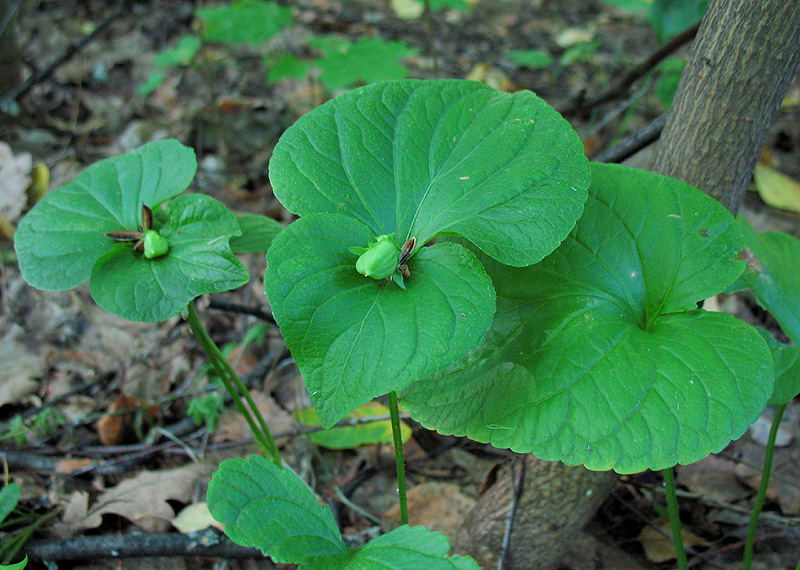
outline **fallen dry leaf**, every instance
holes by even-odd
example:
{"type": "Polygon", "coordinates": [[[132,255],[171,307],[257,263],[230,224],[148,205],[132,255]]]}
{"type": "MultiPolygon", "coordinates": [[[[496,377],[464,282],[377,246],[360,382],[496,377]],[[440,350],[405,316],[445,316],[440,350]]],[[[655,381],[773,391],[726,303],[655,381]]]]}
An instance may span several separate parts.
{"type": "Polygon", "coordinates": [[[14,155],[10,147],[5,142],[0,142],[0,214],[9,221],[17,219],[21,214],[27,202],[26,190],[31,181],[32,158],[29,153],[21,153],[14,155]]]}
{"type": "Polygon", "coordinates": [[[224,530],[224,525],[216,521],[211,514],[209,510],[206,501],[189,505],[180,511],[180,513],[172,520],[172,524],[182,533],[196,532],[211,526],[220,530],[224,530]]]}
{"type": "Polygon", "coordinates": [[[153,420],[157,415],[160,407],[156,405],[149,405],[141,400],[127,395],[122,395],[110,405],[107,415],[100,418],[97,423],[98,436],[104,445],[117,445],[128,442],[135,441],[136,437],[135,428],[135,422],[140,421],[153,420]]]}
{"type": "MultiPolygon", "coordinates": [[[[640,533],[637,538],[644,548],[646,557],[651,561],[657,563],[665,562],[676,557],[671,532],[670,522],[665,519],[658,519],[651,525],[645,526],[640,533]]],[[[681,532],[683,539],[684,545],[689,547],[704,546],[710,546],[709,542],[682,527],[681,532]]]]}
{"type": "MultiPolygon", "coordinates": [[[[286,411],[277,404],[274,399],[257,390],[251,390],[250,393],[258,409],[264,418],[270,431],[274,434],[288,432],[298,426],[297,421],[286,411]]],[[[221,415],[213,437],[214,442],[229,441],[236,441],[252,437],[252,433],[249,426],[243,416],[233,406],[221,415]]]]}
{"type": "Polygon", "coordinates": [[[679,471],[678,482],[700,496],[723,502],[734,503],[752,494],[750,490],[741,483],[737,474],[737,463],[712,455],[695,463],[681,467],[679,471]]]}
{"type": "Polygon", "coordinates": [[[114,514],[124,517],[149,532],[165,532],[176,515],[167,500],[172,500],[187,503],[191,501],[198,485],[207,483],[215,467],[207,463],[195,463],[180,468],[157,471],[144,471],[105,492],[97,499],[95,515],[114,514]]]}
{"type": "Polygon", "coordinates": [[[14,329],[0,341],[0,406],[18,401],[22,398],[34,392],[40,384],[36,379],[42,375],[45,369],[45,361],[43,357],[32,352],[24,345],[20,343],[14,338],[19,332],[18,327],[14,327],[14,329]]]}
{"type": "MultiPolygon", "coordinates": [[[[448,483],[428,482],[416,486],[410,489],[407,494],[410,525],[423,525],[430,529],[441,532],[451,538],[455,536],[456,532],[463,522],[465,516],[475,505],[475,499],[462,494],[458,485],[448,483]]],[[[399,504],[386,512],[383,518],[387,521],[400,521],[399,504]]]]}
{"type": "Polygon", "coordinates": [[[67,475],[79,470],[84,469],[92,465],[92,460],[85,458],[79,459],[63,459],[58,461],[55,468],[55,473],[67,475]]]}
{"type": "Polygon", "coordinates": [[[796,212],[800,212],[800,183],[792,178],[765,164],[758,163],[755,168],[754,177],[756,189],[765,203],[775,208],[796,212]]]}

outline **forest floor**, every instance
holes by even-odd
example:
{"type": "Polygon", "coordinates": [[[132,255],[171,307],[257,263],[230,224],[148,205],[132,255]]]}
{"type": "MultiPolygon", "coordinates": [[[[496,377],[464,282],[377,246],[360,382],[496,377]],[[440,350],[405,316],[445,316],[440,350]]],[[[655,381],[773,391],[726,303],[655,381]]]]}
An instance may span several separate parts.
{"type": "MultiPolygon", "coordinates": [[[[282,50],[308,54],[308,39],[324,34],[402,41],[416,49],[404,62],[410,78],[476,78],[508,92],[527,88],[564,113],[594,157],[665,112],[658,90],[659,73],[648,75],[604,104],[575,111],[574,102],[605,91],[625,70],[644,60],[661,45],[646,19],[594,0],[479,0],[471,11],[445,10],[414,19],[401,19],[387,1],[304,0],[292,3],[295,24],[264,46],[205,43],[190,64],[166,68],[164,80],[145,96],[139,90],[157,68],[156,56],[196,29],[196,3],[188,0],[138,0],[112,16],[101,33],[32,88],[0,122],[1,167],[15,167],[23,192],[33,163],[42,161],[50,171],[50,188],[56,188],[99,159],[128,152],[151,140],[173,136],[196,150],[200,167],[192,189],[213,195],[234,210],[266,214],[285,224],[293,220],[272,195],[267,173],[270,154],[286,126],[333,95],[313,76],[267,85],[264,57],[282,50]],[[509,57],[512,50],[540,50],[553,58],[542,67],[524,67],[509,57]]],[[[0,306],[0,455],[8,477],[22,486],[21,510],[39,521],[32,538],[64,542],[66,538],[108,537],[113,546],[141,533],[196,533],[210,524],[202,503],[210,475],[221,460],[254,452],[247,426],[237,412],[224,411],[213,434],[187,416],[188,403],[213,389],[201,352],[180,317],[156,324],[130,323],[95,307],[86,285],[67,292],[47,293],[30,288],[19,278],[9,237],[26,210],[24,194],[5,188],[0,203],[4,223],[2,298],[0,306]]],[[[397,521],[393,450],[387,445],[337,451],[322,449],[306,438],[292,412],[310,405],[298,372],[275,326],[234,307],[268,308],[263,285],[263,255],[242,257],[253,276],[250,286],[206,300],[203,314],[216,341],[227,349],[235,369],[246,378],[287,460],[335,510],[344,534],[368,537],[397,521]]],[[[677,470],[687,545],[703,554],[694,567],[738,569],[769,422],[767,415],[721,453],[677,470]]],[[[452,536],[476,500],[487,473],[514,455],[462,439],[440,436],[415,425],[415,436],[407,444],[412,520],[452,536]]],[[[600,540],[626,553],[625,568],[673,568],[658,474],[625,475],[588,527],[600,540]]],[[[756,569],[795,569],[800,549],[800,405],[788,407],[758,543],[756,569]]],[[[75,2],[40,0],[20,4],[17,25],[25,76],[48,65],[112,14],[113,4],[98,0],[75,2]]],[[[787,103],[769,137],[764,160],[796,180],[800,179],[800,84],[795,80],[787,103]]],[[[172,557],[111,559],[108,545],[87,558],[58,564],[58,568],[225,568],[221,560],[172,557]]],[[[748,192],[745,212],[760,228],[800,233],[797,213],[766,206],[756,192],[748,192]]],[[[752,321],[771,322],[742,299],[722,298],[720,304],[752,321]]],[[[230,561],[230,567],[275,568],[268,560],[230,561]]],[[[633,158],[635,165],[647,167],[652,148],[633,158]]],[[[598,554],[592,568],[613,567],[598,554]]],[[[687,54],[687,43],[672,55],[687,54]]]]}

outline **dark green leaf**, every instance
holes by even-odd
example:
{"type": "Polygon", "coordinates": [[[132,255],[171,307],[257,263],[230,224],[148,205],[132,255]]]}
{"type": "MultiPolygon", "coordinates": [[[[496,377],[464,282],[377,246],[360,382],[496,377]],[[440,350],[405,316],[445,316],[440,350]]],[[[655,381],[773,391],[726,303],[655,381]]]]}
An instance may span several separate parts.
{"type": "Polygon", "coordinates": [[[342,213],[359,219],[371,229],[373,236],[395,234],[398,244],[415,236],[419,247],[438,234],[460,234],[501,262],[521,266],[536,262],[559,245],[579,217],[589,181],[588,170],[581,143],[572,129],[554,110],[530,92],[501,93],[479,83],[460,81],[408,81],[379,83],[346,93],[305,115],[282,136],[270,162],[270,177],[276,195],[289,210],[302,216],[319,212],[342,213]]]}
{"type": "Polygon", "coordinates": [[[429,379],[419,381],[400,394],[403,406],[427,427],[569,464],[583,464],[590,469],[632,472],[697,461],[741,435],[765,405],[773,384],[773,366],[764,342],[753,328],[727,315],[698,310],[695,303],[724,289],[743,269],[736,257],[741,239],[732,217],[716,202],[692,186],[664,177],[619,166],[594,164],[592,185],[584,214],[568,239],[540,264],[527,268],[510,268],[483,259],[499,296],[494,323],[484,342],[463,361],[429,379]]]}
{"type": "Polygon", "coordinates": [[[785,404],[794,399],[800,392],[800,348],[783,344],[774,339],[768,331],[759,327],[758,330],[766,341],[773,358],[775,369],[775,385],[773,393],[768,403],[776,405],[785,404]]]}
{"type": "Polygon", "coordinates": [[[476,562],[471,558],[460,556],[447,557],[451,545],[444,534],[421,527],[411,527],[403,525],[359,548],[337,555],[323,556],[309,560],[300,566],[298,570],[437,570],[480,570],[476,562]]]}
{"type": "Polygon", "coordinates": [[[246,459],[239,458],[224,460],[210,482],[207,495],[207,504],[214,518],[225,525],[225,532],[236,544],[259,548],[277,563],[299,563],[314,557],[347,552],[347,548],[342,541],[330,508],[321,506],[316,498],[296,475],[288,470],[282,469],[261,456],[251,456],[246,459]]]}
{"type": "Polygon", "coordinates": [[[275,317],[301,371],[323,425],[330,426],[350,411],[374,397],[402,387],[461,357],[477,344],[489,327],[494,309],[494,293],[491,282],[473,254],[457,244],[443,243],[421,249],[409,262],[411,277],[405,280],[406,291],[393,282],[365,277],[356,270],[357,255],[349,250],[355,243],[364,247],[373,236],[369,228],[354,218],[333,214],[319,214],[304,217],[285,228],[275,239],[267,257],[266,289],[275,317]]]}
{"type": "Polygon", "coordinates": [[[130,320],[152,322],[160,321],[180,313],[191,300],[202,294],[225,291],[241,286],[249,280],[248,272],[232,253],[228,242],[231,236],[239,235],[239,226],[233,214],[222,204],[209,196],[198,194],[188,194],[177,197],[170,202],[167,211],[171,222],[159,232],[169,243],[169,252],[165,255],[149,260],[126,244],[118,244],[108,253],[99,259],[92,269],[90,283],[92,294],[99,305],[109,311],[130,320]]]}
{"type": "Polygon", "coordinates": [[[133,152],[119,157],[102,160],[89,167],[72,181],[45,196],[21,222],[15,236],[15,246],[23,279],[36,288],[53,291],[73,288],[89,278],[92,267],[99,258],[115,249],[116,243],[104,235],[110,232],[125,229],[135,231],[141,229],[142,203],[154,209],[163,202],[185,190],[193,178],[197,167],[194,151],[172,139],[148,144],[133,152]]]}
{"type": "Polygon", "coordinates": [[[21,487],[16,483],[9,483],[0,490],[0,523],[4,521],[9,514],[15,509],[19,500],[21,493],[21,487]]]}
{"type": "Polygon", "coordinates": [[[709,4],[709,0],[653,0],[650,13],[650,21],[660,40],[664,41],[678,34],[701,20],[709,4]]]}

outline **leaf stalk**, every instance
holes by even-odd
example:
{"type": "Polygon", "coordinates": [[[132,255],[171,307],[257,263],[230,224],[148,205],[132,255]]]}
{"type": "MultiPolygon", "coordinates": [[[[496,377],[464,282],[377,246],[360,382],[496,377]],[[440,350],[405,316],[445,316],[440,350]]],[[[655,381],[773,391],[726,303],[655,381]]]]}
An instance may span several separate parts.
{"type": "Polygon", "coordinates": [[[677,502],[677,498],[675,482],[672,468],[667,468],[661,471],[664,479],[669,519],[671,527],[673,542],[676,554],[679,570],[688,570],[688,565],[684,546],[677,502]]]}
{"type": "MultiPolygon", "coordinates": [[[[771,472],[775,448],[776,439],[781,420],[785,411],[787,404],[785,403],[778,406],[774,415],[767,443],[761,480],[751,515],[746,538],[743,562],[743,570],[751,570],[752,561],[754,550],[755,535],[758,521],[767,493],[771,472]]],[[[800,562],[797,567],[800,568],[800,562]]]]}
{"type": "Polygon", "coordinates": [[[193,333],[233,400],[234,404],[245,419],[254,435],[259,448],[264,455],[279,467],[282,467],[279,451],[264,419],[244,384],[225,357],[213,341],[201,321],[194,305],[193,300],[187,304],[188,315],[187,320],[193,333]],[[242,401],[242,396],[248,404],[249,410],[242,401]]]}
{"type": "Polygon", "coordinates": [[[399,408],[397,400],[397,395],[395,391],[391,391],[388,395],[389,401],[389,406],[396,464],[401,525],[408,525],[408,514],[404,462],[403,445],[399,414],[399,408]]]}

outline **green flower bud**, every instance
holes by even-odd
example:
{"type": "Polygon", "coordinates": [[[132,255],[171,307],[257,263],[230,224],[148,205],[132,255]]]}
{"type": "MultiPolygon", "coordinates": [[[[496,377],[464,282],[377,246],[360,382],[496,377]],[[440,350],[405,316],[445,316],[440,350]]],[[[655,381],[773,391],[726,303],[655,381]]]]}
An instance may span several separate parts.
{"type": "Polygon", "coordinates": [[[378,280],[386,278],[393,274],[397,269],[399,255],[400,249],[395,242],[394,237],[394,233],[390,235],[382,235],[377,237],[375,243],[371,243],[367,249],[360,256],[356,262],[356,268],[358,272],[368,277],[378,280]]]}
{"type": "Polygon", "coordinates": [[[163,237],[159,235],[157,231],[153,230],[146,230],[143,238],[144,250],[144,255],[146,259],[151,259],[165,255],[169,249],[169,242],[163,237]]]}

